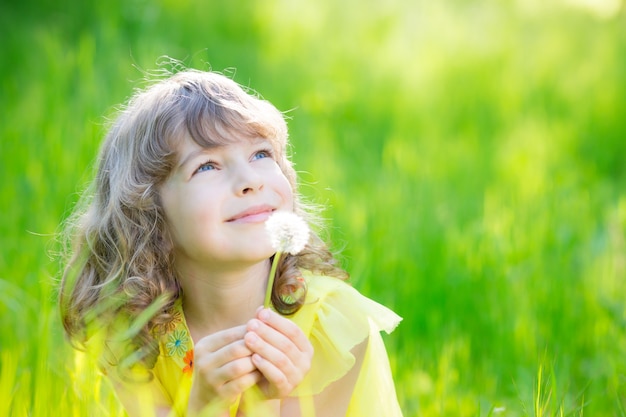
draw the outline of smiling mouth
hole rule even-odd
[[[244,223],[263,222],[272,214],[275,209],[272,206],[262,205],[249,208],[237,214],[231,218],[226,221],[229,222],[240,222]]]

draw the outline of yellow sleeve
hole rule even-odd
[[[380,333],[372,326],[367,348],[358,379],[356,383],[348,410],[347,417],[373,415],[371,416],[402,417],[402,413],[398,402],[387,353]]]
[[[305,304],[292,318],[308,337],[314,348],[314,353],[310,372],[297,389],[293,392],[291,396],[307,396],[319,394],[326,387],[343,376],[353,367],[355,360],[351,350],[368,338],[380,340],[379,331],[392,332],[402,319],[391,310],[364,296],[345,282],[336,278],[315,275],[304,273],[304,277],[307,283],[308,292]],[[383,350],[369,353],[370,357],[374,354],[384,355],[382,367],[389,366],[383,345]]]
[[[153,370],[148,371],[142,366],[138,365],[124,370],[114,362],[110,361],[110,356],[108,355],[100,358],[99,365],[102,372],[110,382],[115,392],[117,397],[124,407],[130,417],[148,417],[157,416],[157,410],[162,411],[158,415],[163,415],[163,410],[171,410],[173,405],[172,399]]]
[[[117,397],[130,417],[151,417],[163,415],[177,415],[172,408],[171,401],[168,400],[167,395],[164,391],[162,386],[158,380],[155,379],[147,383],[121,383],[118,381],[111,381],[113,385]]]

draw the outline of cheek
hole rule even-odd
[[[172,222],[170,222],[169,232],[173,243],[173,247],[176,251],[180,251],[190,256],[200,256],[214,250],[217,244],[223,240],[220,234],[220,229],[215,227],[217,216],[209,210],[200,210],[195,206],[193,210],[188,207],[178,213],[178,217]]]
[[[278,187],[281,193],[282,194],[291,201],[293,202],[293,195],[296,184],[296,177],[295,172],[287,163],[286,165],[284,161],[276,165],[276,170],[274,173],[277,177],[276,183],[280,185]]]
[[[179,208],[175,222],[179,231],[187,236],[202,235],[211,232],[211,227],[220,220],[214,205],[211,204],[211,201],[196,198],[188,200],[183,204]]]
[[[167,228],[175,245],[179,245],[194,238],[194,234],[198,234],[202,228],[200,225],[207,220],[208,214],[206,208],[203,209],[203,204],[198,199],[177,190],[171,190],[163,196],[163,211],[165,215]]]
[[[293,188],[291,183],[285,176],[281,174],[281,178],[277,187],[285,203],[285,205],[292,209],[294,205],[294,195]]]
[[[292,210],[294,209],[294,204],[295,206],[294,200],[294,196],[293,191],[290,185],[288,186],[286,193],[286,199],[287,203]]]
[[[282,193],[284,202],[285,202],[285,207],[288,207],[290,211],[294,211],[295,206],[293,191],[289,182],[285,181],[285,185]]]
[[[278,164],[282,175],[288,182],[291,189],[295,189],[297,181],[297,176],[295,171],[291,163],[287,160],[283,160]]]

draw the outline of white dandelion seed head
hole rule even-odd
[[[306,222],[299,216],[293,212],[283,211],[276,211],[266,221],[265,226],[270,238],[271,245],[277,251],[290,254],[295,255],[303,250],[309,238],[309,228]]]

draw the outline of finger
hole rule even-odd
[[[312,356],[313,350],[312,345],[306,336],[298,326],[292,321],[269,309],[259,309],[256,316],[259,320],[278,331],[295,344],[299,351],[310,353]]]
[[[296,358],[303,353],[298,351],[296,345],[286,337],[275,330],[261,323],[256,323],[252,322],[250,326],[252,330],[247,333],[244,337],[244,342],[247,348],[251,350],[253,353],[257,353],[266,358],[274,358],[273,362],[291,362],[291,357]]]
[[[310,366],[310,361],[305,353],[299,352],[294,344],[275,330],[261,324],[260,329],[265,328],[265,333],[272,334],[271,341],[266,340],[255,332],[249,332],[244,339],[248,347],[254,352],[253,357],[258,356],[273,367],[265,369],[272,372],[266,375],[263,371],[263,369],[259,369],[271,383],[283,384],[283,379],[295,384],[299,382],[307,372]],[[274,368],[278,372],[273,372]]]
[[[252,361],[259,371],[265,378],[267,383],[266,388],[266,395],[271,398],[281,398],[286,396],[291,393],[296,386],[302,381],[300,380],[292,380],[271,362],[265,359],[260,355],[255,353],[252,357]]]
[[[211,357],[209,355],[200,362],[194,363],[194,371],[196,375],[196,380],[208,386],[211,390],[215,392],[221,397],[227,398],[230,391],[223,391],[225,385],[241,379],[240,383],[243,387],[245,379],[246,375],[257,373],[259,372],[253,363],[250,356],[248,356],[230,361],[222,366],[216,367],[213,362]],[[238,386],[237,383],[229,385],[234,389]],[[255,376],[252,381],[257,381],[260,376]],[[250,382],[253,384],[256,382]]]
[[[247,373],[225,383],[219,388],[219,395],[224,398],[229,398],[233,399],[239,395],[259,382],[262,378],[261,373],[257,370]]]
[[[250,358],[251,354],[253,353],[248,347],[243,339],[239,339],[232,343],[221,348],[214,352],[202,351],[194,355],[195,357],[195,362],[194,364],[202,370],[209,370],[223,368],[229,364],[240,359]]]
[[[236,379],[244,375],[252,372],[256,370],[256,368],[252,361],[251,356],[246,356],[246,357],[237,359],[230,362],[221,367],[220,370],[225,376],[225,380],[229,381],[230,380]]]
[[[247,357],[234,360],[217,369],[216,376],[221,381],[229,382],[240,378],[248,374],[255,372],[257,369],[252,361],[251,356],[247,356]]]
[[[196,353],[200,351],[214,352],[238,340],[241,340],[247,331],[245,324],[220,331],[207,336],[201,339],[195,344],[194,349]]]
[[[257,319],[253,319],[248,322],[248,332],[244,338],[248,347],[252,350],[271,360],[268,356],[272,351],[265,351],[259,350],[265,347],[261,344],[255,344],[254,334],[258,335],[263,340],[285,355],[299,367],[305,366],[311,360],[313,352],[313,348],[302,332],[297,326],[294,332],[281,333],[279,329],[272,327]],[[299,347],[304,345],[304,350]],[[275,360],[279,359],[274,354]],[[299,341],[299,339],[304,339],[304,341]],[[290,326],[284,326],[290,329]]]

